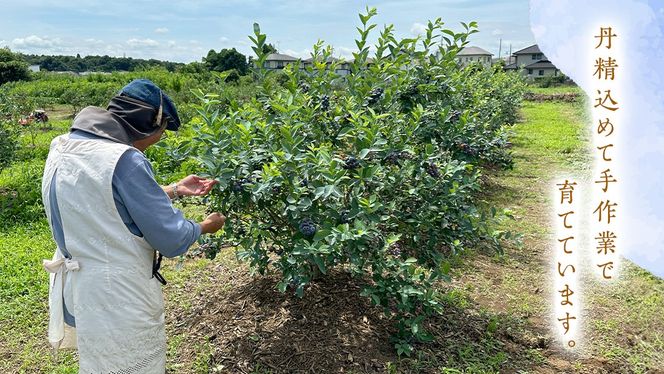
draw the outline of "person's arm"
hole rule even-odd
[[[117,193],[116,198],[120,199],[122,205],[147,242],[166,257],[175,257],[184,253],[198,238],[203,233],[210,233],[219,230],[223,225],[224,217],[220,215],[208,218],[200,223],[185,219],[181,211],[173,207],[168,196],[155,180],[149,163],[140,152],[128,151],[118,163],[114,177],[114,188]]]
[[[226,217],[219,213],[212,213],[203,221],[200,224],[202,234],[214,233],[221,229],[225,222]]]
[[[174,199],[175,197],[190,196],[202,196],[208,194],[217,182],[216,180],[202,178],[195,175],[189,175],[178,182],[165,186],[161,186],[162,190],[167,194],[170,199]]]
[[[164,192],[165,193],[166,193],[169,198],[169,199],[173,200],[175,197],[175,193],[174,188],[177,188],[177,185],[171,184],[173,185],[164,186],[160,186]]]

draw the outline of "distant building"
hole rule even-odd
[[[511,70],[520,71],[521,73],[529,78],[533,78],[547,76],[559,76],[559,71],[546,57],[539,48],[537,44],[525,48],[517,51],[512,54],[514,62],[505,66],[504,70]]]
[[[289,64],[300,62],[300,67],[305,68],[312,65],[313,58],[309,58],[302,60],[292,56],[277,53],[273,53],[268,55],[263,65],[265,69],[272,70],[280,70]],[[354,60],[346,60],[333,57],[329,57],[327,61],[327,65],[331,65],[333,63],[338,63],[335,69],[335,73],[342,76],[347,75],[351,73],[351,65]],[[373,58],[368,57],[366,60],[366,65],[369,66],[373,64]]]
[[[273,53],[268,55],[264,64],[264,68],[270,70],[278,70],[283,69],[286,65],[297,62],[298,58],[291,56],[277,53]]]
[[[326,62],[327,65],[330,65],[334,63],[338,63],[335,69],[335,73],[339,75],[344,76],[350,74],[352,61],[349,61],[333,57],[329,57]],[[304,68],[313,64],[313,58],[310,57],[302,61]]]
[[[40,72],[40,65],[30,65],[29,68],[30,71],[35,72]]]
[[[111,73],[109,72],[105,72],[89,71],[83,71],[85,72],[80,72],[77,74],[81,76],[96,75],[111,75]],[[121,73],[119,74],[128,73],[127,71],[126,71],[117,71],[114,73]]]
[[[525,66],[524,70],[527,76],[533,78],[547,76],[558,76],[559,70],[548,60],[544,59]]]
[[[458,62],[460,62],[462,66],[466,66],[474,62],[478,62],[487,67],[491,66],[493,54],[479,47],[472,46],[470,47],[466,47],[462,49],[457,54],[456,58]]]

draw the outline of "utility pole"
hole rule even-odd
[[[500,38],[499,41],[499,51],[498,58],[500,61],[502,49],[502,38]]]
[[[512,52],[512,46],[510,42],[509,53],[508,61],[509,59],[509,64],[511,64]]]

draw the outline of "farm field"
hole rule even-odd
[[[403,372],[468,373],[518,372],[523,373],[658,373],[664,358],[664,282],[633,265],[626,265],[622,279],[605,289],[585,279],[585,287],[598,290],[585,297],[585,340],[591,342],[579,356],[570,356],[556,348],[546,315],[551,303],[547,287],[550,231],[545,212],[552,171],[587,172],[589,161],[588,141],[582,102],[525,101],[511,137],[514,166],[511,170],[485,170],[481,198],[487,205],[510,209],[515,219],[500,221],[504,228],[522,234],[521,241],[508,243],[502,256],[480,247],[459,255],[451,265],[451,283],[440,282],[435,286],[443,293],[444,313],[425,322],[435,341],[418,346],[412,357],[397,356],[389,340],[395,326],[357,291],[368,281],[336,270],[312,285],[303,299],[276,290],[279,276],[250,276],[247,265],[236,260],[232,249],[223,249],[215,259],[193,258],[167,261],[164,276],[170,281],[164,290],[169,341],[168,373],[242,372],[247,373],[312,372],[399,373]],[[68,129],[70,122],[63,113],[52,120],[52,129],[40,130],[33,136],[22,136],[19,157],[0,173],[0,203],[23,204],[15,220],[1,223],[0,235],[0,372],[36,372],[77,373],[76,356],[63,350],[55,361],[49,353],[45,336],[47,321],[47,273],[41,269],[41,259],[51,257],[54,245],[39,202],[41,175],[50,140]],[[538,94],[568,93],[575,89],[536,89]],[[193,218],[205,213],[194,205],[182,207]]]

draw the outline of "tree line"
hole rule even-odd
[[[45,55],[24,54],[12,51],[6,47],[0,49],[0,84],[13,81],[30,79],[29,65],[39,65],[41,70],[49,71],[96,72],[137,71],[156,68],[162,68],[171,72],[179,71],[186,72],[200,72],[204,70],[221,72],[231,71],[233,78],[248,74],[253,59],[239,52],[234,48],[222,49],[218,52],[212,49],[200,60],[203,62],[192,62],[188,64],[152,59],[141,59],[129,57],[95,56],[85,56]],[[276,48],[270,44],[265,44],[263,53],[277,53]]]
[[[140,70],[158,67],[162,67],[169,71],[173,71],[186,64],[167,61],[162,61],[155,59],[138,59],[130,57],[112,57],[107,55],[101,56],[89,56],[81,57],[79,53],[75,56],[53,55],[33,55],[23,54],[22,59],[30,65],[39,65],[41,70],[54,71],[67,71],[80,72],[91,71],[100,72],[131,71]]]

